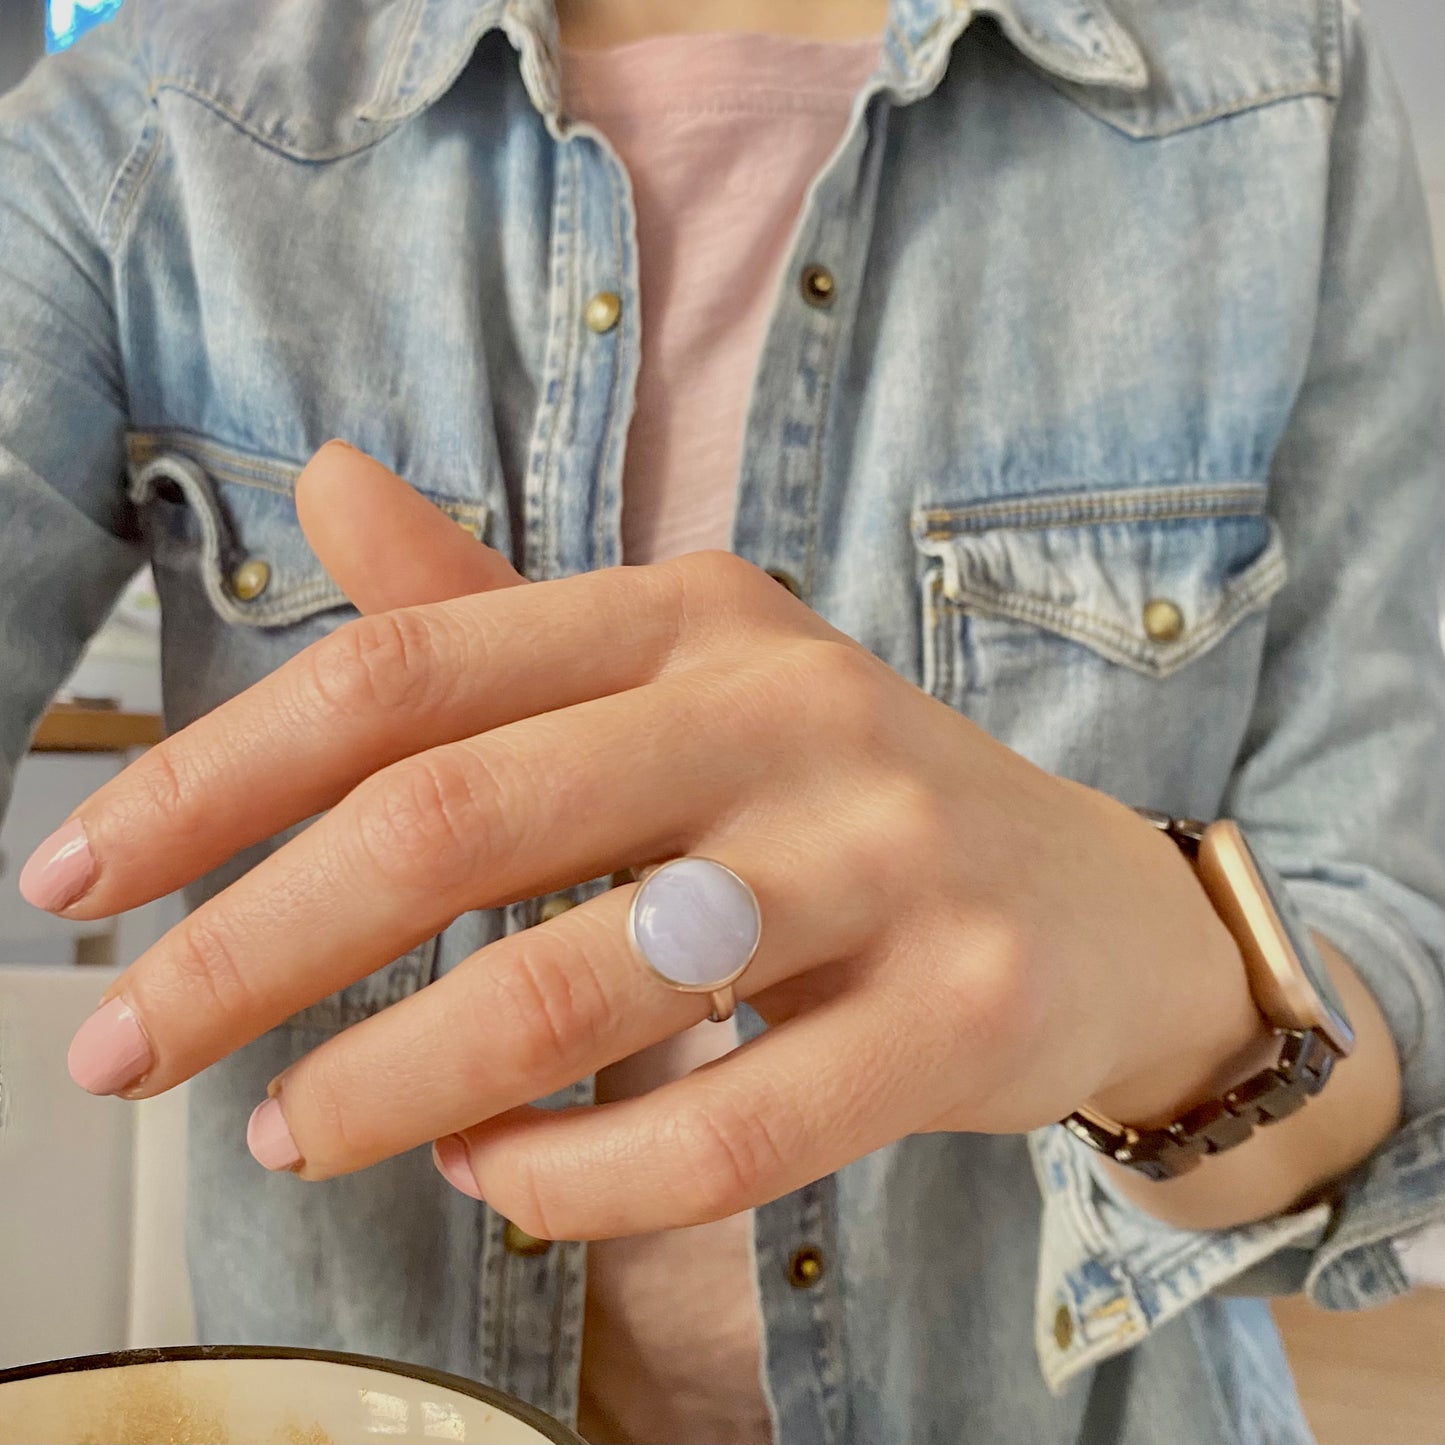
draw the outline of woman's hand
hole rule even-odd
[[[279,1077],[251,1132],[262,1162],[322,1180],[449,1135],[448,1175],[540,1237],[596,1238],[704,1221],[770,1200],[900,1137],[928,1130],[1021,1131],[1056,1120],[1085,1101],[1146,1124],[1194,1101],[1260,1031],[1236,949],[1174,845],[1116,801],[1042,771],[900,677],[750,564],[720,552],[530,584],[374,461],[334,443],[317,454],[297,486],[301,519],[320,558],[365,614],[142,757],[87,801],[26,868],[26,896],[71,918],[99,919],[165,894],[291,824],[325,814],[176,927],[127,970],[72,1047],[72,1070],[85,1087],[137,1099],[159,1093],[440,931],[455,917],[686,852],[718,858],[752,884],[763,910],[762,945],[737,989],[772,1027],[738,1052],[641,1098],[558,1113],[530,1102],[699,1021],[708,1000],[668,989],[631,952],[625,924],[632,883],[485,948],[420,992],[322,1044]]]

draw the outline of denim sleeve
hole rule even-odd
[[[1445,1194],[1445,653],[1441,643],[1440,590],[1445,574],[1445,337],[1425,210],[1401,104],[1376,48],[1347,4],[1315,337],[1295,407],[1271,469],[1271,505],[1285,540],[1290,580],[1271,608],[1256,707],[1223,804],[1283,875],[1305,920],[1347,955],[1383,1007],[1402,1061],[1404,1101],[1399,1130],[1343,1181],[1333,1201],[1232,1230],[1196,1233],[1160,1223],[1111,1190],[1092,1153],[1055,1125],[1029,1136],[1045,1206],[1035,1336],[1045,1378],[1055,1391],[1083,1367],[1120,1351],[1209,1291],[1272,1294],[1302,1289],[1325,1308],[1355,1308],[1385,1301],[1408,1287],[1391,1241],[1441,1212]]]
[[[112,254],[127,222],[151,141],[149,101],[136,71],[122,60],[117,40],[96,33],[69,54],[42,62],[19,88],[0,99],[0,812],[9,799],[14,770],[41,715],[128,578],[144,560],[123,486],[126,392],[118,336]]]

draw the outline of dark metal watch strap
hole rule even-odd
[[[1328,1081],[1338,1054],[1315,1030],[1276,1029],[1283,1046],[1276,1062],[1218,1098],[1202,1104],[1167,1126],[1143,1130],[1113,1124],[1080,1109],[1061,1121],[1071,1133],[1097,1151],[1155,1180],[1177,1177],[1196,1167],[1202,1158],[1239,1145],[1260,1128],[1294,1113]],[[1138,808],[1139,815],[1172,838],[1191,859],[1195,857],[1206,824],[1198,820],[1174,818],[1154,810]]]
[[[1284,1042],[1279,1059],[1218,1099],[1202,1104],[1167,1126],[1144,1130],[1110,1125],[1079,1110],[1061,1121],[1070,1132],[1097,1151],[1155,1180],[1177,1177],[1196,1167],[1201,1159],[1236,1146],[1251,1136],[1255,1128],[1266,1126],[1297,1111],[1308,1098],[1320,1092],[1329,1078],[1337,1055],[1315,1031],[1281,1030],[1277,1031]]]

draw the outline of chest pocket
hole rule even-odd
[[[1284,553],[1275,523],[1264,513],[1264,486],[1240,484],[1046,494],[915,511],[912,530],[920,558],[924,687],[1042,766],[1136,801],[1202,808],[1222,792],[1249,719],[1262,653],[1265,608],[1285,579]]]
[[[139,509],[162,605],[164,645],[163,674],[168,724],[176,730],[243,690],[356,613],[321,565],[302,532],[293,502],[297,465],[243,453],[188,434],[135,434],[128,438],[130,494]],[[439,941],[433,938],[289,1020],[288,1027],[335,1031],[374,1013],[429,983],[435,972]],[[193,909],[226,887],[306,826],[308,819],[247,850],[185,889]],[[484,535],[488,515],[485,506],[431,495],[430,499],[477,536]]]

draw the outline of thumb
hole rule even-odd
[[[295,501],[302,529],[323,567],[363,614],[434,602],[526,582],[500,553],[480,542],[388,468],[345,442],[330,441],[315,454],[296,480]]]

